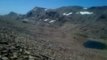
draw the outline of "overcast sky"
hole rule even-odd
[[[51,8],[55,8],[63,6],[72,6],[76,5],[85,7],[98,6],[105,6],[103,5],[107,6],[107,0],[0,0],[0,14],[5,14],[11,12],[9,11],[14,11],[15,12],[24,14],[36,6],[40,7]]]

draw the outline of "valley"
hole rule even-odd
[[[107,56],[106,58],[107,52],[107,6],[103,6],[86,8],[79,6],[64,6],[66,7],[62,7],[55,9],[48,9],[40,7],[36,7],[31,10],[27,13],[23,15],[24,14],[18,14],[14,12],[10,12],[9,14],[5,15],[0,15],[0,59],[3,60],[107,60]]]

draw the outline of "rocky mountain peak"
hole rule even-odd
[[[37,11],[40,10],[38,11],[45,10],[45,8],[39,7],[35,7],[31,10],[33,11]]]
[[[17,16],[18,14],[12,11],[7,15],[12,16]]]
[[[45,8],[39,7],[35,7],[25,15],[28,17],[37,16],[42,15],[42,13],[45,13]]]

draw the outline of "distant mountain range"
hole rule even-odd
[[[0,19],[8,20],[9,19],[14,20],[18,20],[23,22],[24,23],[30,23],[35,25],[50,26],[58,26],[56,27],[60,26],[62,26],[65,24],[63,23],[70,22],[72,24],[81,24],[81,26],[87,26],[85,27],[90,26],[99,26],[99,30],[100,28],[103,29],[103,27],[106,31],[107,29],[106,25],[107,27],[107,6],[98,6],[94,7],[86,8],[79,6],[65,6],[63,7],[62,7],[54,9],[48,9],[40,7],[36,7],[34,8],[24,15],[18,14],[14,12],[10,12],[9,14],[2,16],[0,16]]]
[[[100,6],[96,7],[84,8],[80,6],[65,6],[63,7],[62,7],[54,9],[48,9],[40,7],[36,7],[34,8],[24,15],[21,15],[14,12],[10,12],[9,14],[2,16],[5,20],[6,18],[9,19],[15,19],[20,20],[24,22],[28,22],[36,24],[42,24],[42,23],[50,25],[49,24],[57,25],[55,24],[63,25],[64,22],[79,23],[87,22],[88,24],[88,22],[95,23],[93,22],[105,21],[103,22],[107,21],[107,6]]]

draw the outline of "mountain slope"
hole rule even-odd
[[[54,9],[48,9],[40,7],[36,7],[34,8],[24,15],[22,15],[12,12],[10,14],[2,16],[0,16],[0,52],[0,59],[7,58],[9,59],[7,60],[12,60],[14,56],[14,52],[16,52],[15,54],[20,57],[14,57],[17,58],[19,60],[25,60],[23,59],[30,60],[31,57],[34,60],[107,60],[107,56],[106,58],[107,53],[107,45],[107,36],[107,16],[106,11],[107,13],[107,7],[105,6],[99,7],[95,7],[85,8],[78,6],[67,6],[63,7]],[[102,48],[104,49],[90,48],[84,46],[84,42],[85,44],[90,46],[89,41],[94,41],[99,42],[105,45],[106,47]],[[7,52],[8,50],[9,48],[11,52]],[[1,53],[2,52],[4,52],[5,50],[6,52],[7,53]],[[91,46],[95,44],[91,43]],[[22,51],[20,52],[20,49],[25,51]],[[17,54],[19,51],[20,53],[21,54]],[[8,53],[11,55],[7,56]],[[4,48],[6,49],[1,49]],[[18,48],[17,46],[18,44]],[[100,47],[99,45],[98,47]],[[86,43],[87,42],[89,43]],[[10,48],[11,47],[13,48]],[[22,56],[19,56],[20,55]]]

